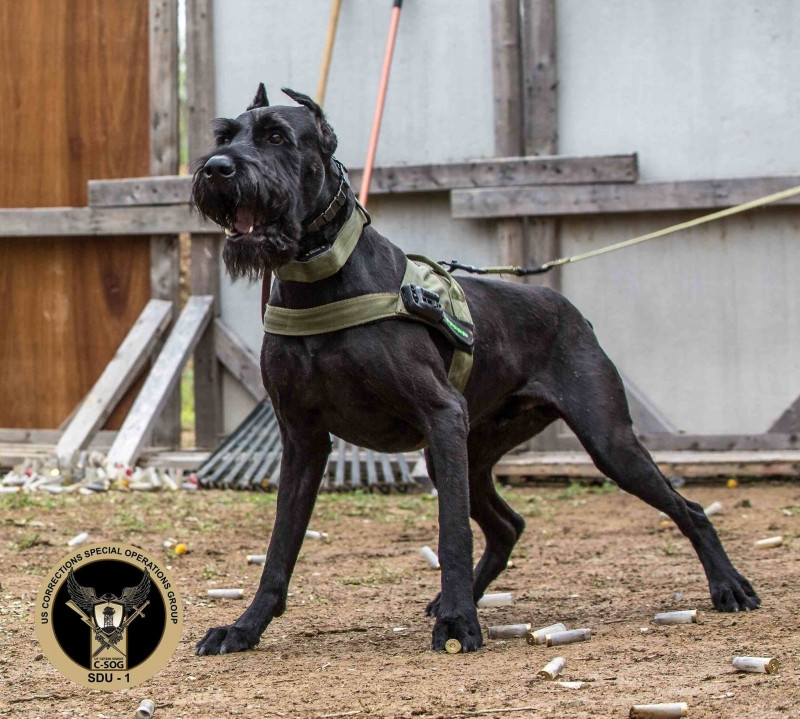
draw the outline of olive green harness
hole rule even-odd
[[[394,292],[372,293],[306,309],[291,309],[267,305],[264,316],[264,332],[271,334],[290,336],[306,336],[322,334],[392,318],[422,322],[441,331],[455,346],[447,378],[460,393],[464,392],[472,366],[472,320],[463,290],[443,267],[420,255],[408,255],[406,269],[398,290]],[[342,268],[356,246],[366,221],[356,206],[329,249],[308,261],[291,261],[274,272],[280,281],[315,282],[332,276]],[[436,312],[435,304],[441,305]]]

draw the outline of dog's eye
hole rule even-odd
[[[284,139],[279,133],[272,133],[267,139],[269,143],[278,145],[283,143]]]

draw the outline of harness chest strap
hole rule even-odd
[[[399,292],[367,294],[307,309],[290,309],[267,305],[264,317],[264,332],[271,334],[290,336],[307,336],[327,333],[392,318],[422,322],[428,324],[407,310]],[[443,309],[458,319],[472,324],[470,312],[462,289],[439,264],[419,255],[408,255],[406,269],[400,287],[414,284],[437,293]],[[459,392],[464,392],[472,366],[472,356],[470,352],[455,348],[447,377]],[[291,278],[277,274],[282,280]]]

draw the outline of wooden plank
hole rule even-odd
[[[149,0],[149,63],[150,151],[150,175],[171,175],[177,173],[179,162],[178,83],[178,9],[177,0]]]
[[[215,322],[216,333],[215,337],[217,357],[224,366],[245,388],[255,399],[260,401],[266,397],[266,393],[264,389],[259,360],[229,328],[218,318]]]
[[[520,99],[522,94],[521,77],[520,12],[519,0],[491,0],[492,59],[495,151],[500,156],[513,156],[522,155],[524,151],[523,134],[523,108]],[[527,265],[528,256],[524,222],[517,220],[510,221],[504,219],[497,223],[496,237],[502,265]],[[526,282],[525,278],[509,277],[511,281]]]
[[[0,446],[29,444],[36,445],[50,445],[51,454],[63,433],[62,430],[52,429],[32,429],[0,428]],[[117,433],[116,431],[104,430],[96,433],[90,442],[90,446],[103,446],[108,447]]]
[[[621,376],[623,381],[634,428],[637,433],[660,433],[675,434],[677,429],[661,412],[645,394],[626,376],[620,371]]]
[[[212,223],[204,222],[196,212],[191,211],[188,205],[105,208],[84,208],[62,207],[0,210],[0,237],[49,237],[170,234],[183,232],[200,233],[220,233],[220,228]]]
[[[558,141],[557,87],[558,81],[556,50],[556,15],[555,0],[522,0],[522,21],[521,30],[523,123],[524,145],[526,154],[551,155],[557,153]]]
[[[790,451],[717,452],[655,452],[652,457],[666,476],[681,476],[686,478],[800,476],[800,450]],[[580,478],[598,478],[603,476],[584,452],[541,453],[533,452],[506,456],[494,468],[495,475],[513,483],[521,478],[540,478],[557,477]]]
[[[30,0],[20,2],[0,1],[0,88],[0,138],[4,138],[4,171],[0,177],[0,208],[17,208],[85,204],[88,178],[127,177],[148,173],[148,111],[147,0],[125,2]],[[0,368],[0,425],[22,428],[58,428],[97,379],[149,298],[147,240],[120,236],[113,244],[85,237],[78,242],[43,237],[32,232],[33,243],[0,238]],[[130,406],[132,396],[124,400],[108,422],[115,427],[120,412]]]
[[[800,395],[781,415],[771,426],[768,431],[770,433],[800,433]]]
[[[636,434],[642,443],[649,451],[744,451],[800,449],[800,436],[796,433],[778,433],[726,435],[677,434],[641,432]],[[582,448],[577,438],[572,434],[559,437],[559,449],[568,450],[577,450]]]
[[[150,138],[150,175],[174,175],[179,170],[179,109],[178,50],[178,0],[149,0],[149,52],[150,62],[149,85],[149,101],[151,125]],[[177,316],[180,299],[180,251],[177,234],[158,234],[150,237],[150,265],[151,297],[172,302]],[[180,446],[181,437],[180,414],[180,386],[168,398],[153,428],[153,442],[158,445]]]
[[[376,167],[373,172],[371,194],[447,191],[460,188],[499,187],[522,185],[548,185],[634,182],[638,179],[637,158],[636,154],[603,156],[561,156],[547,154],[539,156],[504,157],[475,160],[466,162]],[[90,180],[88,184],[89,205],[96,207],[113,207],[137,205],[164,205],[189,203],[192,178],[188,176],[168,176],[124,179],[120,180]],[[361,168],[349,169],[349,175],[354,191],[358,193],[363,172]]]
[[[222,388],[216,349],[216,323],[211,322],[195,348],[193,365],[195,422],[195,447],[213,447],[217,444],[222,428]],[[196,295],[210,295],[215,297],[214,316],[219,316],[220,310],[218,301],[220,277],[220,237],[212,235],[205,236],[192,236],[191,241],[191,275],[192,293]]]
[[[189,160],[193,159],[207,151],[214,144],[209,124],[215,116],[214,108],[215,92],[215,72],[213,30],[213,0],[193,0],[186,4],[186,82],[187,100],[186,105]]]
[[[158,340],[170,324],[172,313],[172,304],[161,300],[150,300],[98,380],[84,399],[79,409],[59,439],[55,452],[61,467],[70,467],[75,453],[84,448],[110,415],[117,403],[132,384],[148,360]]]
[[[203,331],[211,319],[214,298],[210,296],[191,296],[188,301],[150,372],[108,455],[110,461],[130,465],[134,464],[159,414],[167,402],[171,393],[177,385],[183,368]]]
[[[465,219],[529,216],[556,216],[677,210],[722,209],[800,185],[800,175],[786,176],[628,184],[576,185],[553,187],[520,187],[454,190],[451,195],[451,209],[454,218]],[[794,196],[775,205],[800,205],[800,196]]]

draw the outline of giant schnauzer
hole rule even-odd
[[[474,651],[483,644],[475,603],[504,568],[525,523],[495,491],[491,468],[504,454],[561,417],[569,425],[601,471],[621,488],[669,515],[692,544],[705,571],[715,609],[728,612],[756,608],[761,602],[748,581],[734,568],[702,506],[684,499],[667,481],[634,434],[622,382],[587,321],[562,295],[543,287],[466,277],[460,280],[474,321],[475,345],[471,375],[462,396],[447,378],[454,346],[424,323],[386,320],[312,336],[264,335],[261,357],[263,380],[279,421],[283,446],[276,519],[261,580],[254,601],[232,625],[211,628],[197,644],[197,654],[218,654],[252,649],[272,619],[284,613],[290,579],[328,459],[331,433],[354,444],[386,452],[401,452],[424,444],[428,472],[438,491],[441,591],[426,609],[434,618],[432,649],[442,650],[448,638],[458,639],[463,651]],[[192,201],[200,213],[226,229],[225,263],[231,276],[256,278],[287,263],[325,253],[357,205],[349,188],[339,209],[331,200],[341,194],[343,169],[333,157],[338,141],[319,106],[305,95],[284,89],[299,106],[270,106],[262,84],[251,106],[237,118],[214,121],[216,145],[196,166]],[[369,293],[398,293],[407,259],[403,252],[366,223],[350,257],[337,273],[313,283],[275,280],[268,302],[275,307],[306,309]],[[470,516],[485,534],[486,549],[474,569]]]

